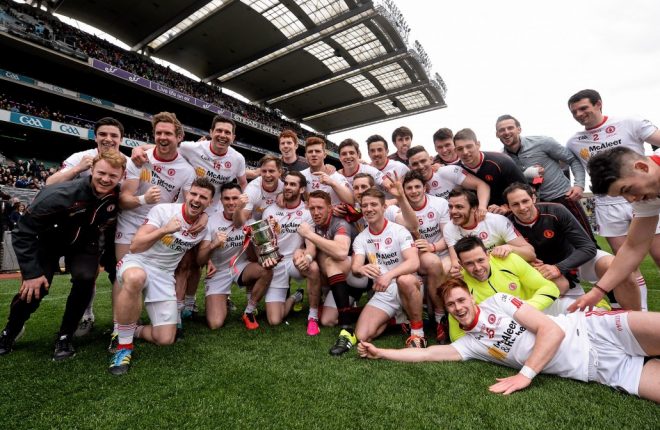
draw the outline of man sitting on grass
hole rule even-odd
[[[498,293],[477,305],[463,280],[453,279],[443,285],[442,296],[448,311],[468,334],[450,345],[440,345],[418,350],[404,349],[398,350],[378,348],[367,342],[359,342],[358,352],[362,357],[375,359],[382,358],[402,362],[484,360],[521,370],[513,376],[500,378],[488,389],[492,392],[507,395],[528,387],[537,373],[546,373],[587,382],[594,381],[660,403],[660,360],[647,358],[660,354],[660,313],[627,311],[577,313],[550,317],[511,295]]]

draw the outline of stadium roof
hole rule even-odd
[[[184,68],[206,81],[216,80],[222,86],[320,131],[330,133],[444,107],[446,88],[440,76],[432,72],[430,60],[419,42],[408,43],[409,28],[401,14],[391,0],[375,1],[353,0],[195,0],[157,1],[114,0],[110,2],[91,0],[49,0],[54,11],[98,28],[131,46]]]

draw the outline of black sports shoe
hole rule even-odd
[[[349,351],[357,342],[355,335],[350,333],[348,330],[342,329],[340,334],[334,346],[329,351],[330,355],[335,356],[340,356]]]
[[[14,337],[10,335],[10,334],[7,330],[3,330],[0,336],[0,356],[9,354],[13,349],[15,341]]]
[[[53,356],[53,361],[62,361],[75,356],[75,351],[73,347],[69,335],[62,335],[57,339]]]

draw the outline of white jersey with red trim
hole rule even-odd
[[[467,172],[460,166],[442,166],[435,172],[434,172],[430,179],[425,182],[428,190],[428,194],[445,199],[446,200],[451,190],[458,186],[463,184],[467,176]]]
[[[442,226],[450,223],[448,203],[445,199],[430,195],[425,195],[425,203],[421,209],[415,211],[419,224],[418,228],[422,238],[426,239],[429,243],[433,243],[437,242],[443,238]]]
[[[305,176],[307,183],[307,193],[317,190],[321,190],[326,192],[331,196],[331,205],[336,205],[342,202],[342,201],[331,186],[322,184],[320,181],[319,177],[311,172],[311,167],[300,172]],[[349,190],[352,195],[352,188],[349,184],[348,180],[341,174],[335,171],[333,174],[329,175],[330,179]]]
[[[193,142],[189,141],[182,142],[179,148],[179,152],[193,167],[197,176],[201,177],[205,176],[213,183],[216,189],[213,201],[215,203],[219,201],[220,197],[220,188],[222,184],[226,183],[245,175],[245,157],[232,147],[228,147],[227,151],[223,156],[212,151],[212,143],[208,141],[201,141]]]
[[[397,175],[400,181],[406,173],[410,170],[408,166],[400,162],[395,160],[387,159],[385,166],[381,169],[376,169],[383,173],[383,177],[387,177],[392,181],[394,181]],[[383,190],[387,199],[392,199],[395,197],[386,190]]]
[[[384,218],[390,222],[396,223],[396,218],[401,212],[400,208],[395,205],[390,205],[386,207],[384,214]],[[366,230],[367,226],[366,221],[364,217],[362,217],[356,222],[359,226],[360,231]],[[355,206],[359,209],[359,204]]]
[[[372,166],[361,163],[358,163],[358,169],[351,175],[345,175],[345,169],[342,170],[342,174],[346,179],[352,189],[354,177],[359,173],[363,173],[368,174],[373,177],[376,184],[384,191],[383,180],[385,176],[383,172],[376,168]]]
[[[98,148],[93,148],[83,151],[77,152],[71,155],[63,161],[60,171],[66,171],[71,169],[77,166],[82,160],[86,155],[93,158],[98,155]],[[91,176],[91,169],[87,169],[76,176],[79,177]]]
[[[375,256],[380,268],[381,274],[387,273],[403,262],[403,251],[414,246],[414,244],[411,233],[401,225],[385,220],[385,224],[381,232],[373,232],[369,227],[361,232],[355,239],[353,243],[353,248],[354,254],[367,256],[366,265],[370,262],[371,256]]]
[[[566,147],[581,161],[586,171],[588,161],[593,155],[614,147],[626,147],[644,156],[644,141],[656,131],[657,127],[648,120],[636,117],[619,118],[605,116],[603,123],[594,128],[577,132],[567,141]],[[627,203],[623,197],[616,197],[595,195],[595,205],[600,206]]]
[[[488,251],[495,247],[510,242],[521,235],[515,228],[508,218],[499,214],[487,213],[484,220],[471,227],[462,227],[450,222],[445,225],[443,233],[448,247],[454,246],[457,241],[463,237],[470,236],[477,236],[482,240]]]
[[[194,234],[188,231],[194,222],[189,222],[184,215],[184,204],[180,203],[171,203],[169,204],[159,204],[153,207],[148,213],[143,223],[159,228],[164,226],[173,218],[177,218],[181,223],[181,229],[177,232],[165,235],[147,250],[134,255],[147,265],[164,271],[173,274],[180,261],[185,253],[199,243],[206,235],[207,231],[205,229],[198,233]]]
[[[497,293],[478,305],[476,318],[470,327],[464,328],[467,334],[451,344],[459,353],[464,360],[478,359],[508,366],[517,369],[522,368],[531,354],[537,337],[517,322],[513,316],[523,303],[521,299],[502,293]],[[565,337],[556,353],[541,372],[584,381],[589,381],[589,353],[590,343],[586,325],[585,313],[577,312],[570,314],[549,317],[565,332]]]
[[[289,258],[293,256],[294,252],[302,247],[304,240],[298,233],[299,226],[303,221],[312,226],[314,225],[310,212],[305,206],[304,202],[301,201],[295,208],[282,208],[276,205],[272,205],[266,208],[262,215],[264,220],[272,217],[277,223],[275,230],[280,254],[285,258]]]
[[[262,220],[262,214],[267,207],[276,204],[276,199],[278,194],[282,193],[284,186],[283,182],[279,179],[276,189],[273,191],[267,191],[263,188],[262,181],[262,177],[260,176],[249,183],[244,191],[248,198],[248,202],[244,209],[252,212],[252,217],[256,220]]]
[[[227,219],[223,211],[219,210],[209,216],[207,227],[207,232],[204,240],[212,242],[215,238],[216,233],[224,232],[227,236],[227,240],[222,248],[218,248],[213,251],[209,257],[218,270],[226,270],[229,266],[230,260],[241,251],[245,236],[243,226],[237,228],[231,219]],[[247,254],[243,253],[236,263],[240,268],[240,263],[247,261]],[[255,221],[251,220],[245,224],[249,224]]]
[[[135,195],[139,196],[145,194],[149,188],[155,185],[161,188],[160,203],[172,203],[183,200],[183,191],[187,192],[190,188],[195,176],[194,170],[186,160],[179,154],[172,161],[159,160],[154,153],[154,147],[145,151],[148,161],[139,168],[129,159],[127,163],[126,174],[126,180],[134,179],[139,181]],[[146,204],[127,210],[120,211],[119,223],[130,220],[134,224],[139,225],[155,204]]]

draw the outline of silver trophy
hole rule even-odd
[[[276,236],[269,223],[268,220],[260,220],[248,225],[248,230],[247,234],[250,236],[258,258],[259,263],[263,264],[265,260],[272,258],[279,262],[283,257],[278,251]]]

